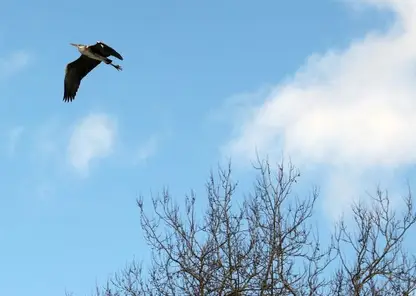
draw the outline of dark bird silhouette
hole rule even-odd
[[[107,57],[113,56],[123,61],[123,58],[117,51],[100,41],[93,45],[74,44],[72,42],[71,45],[76,47],[81,54],[79,58],[67,65],[65,71],[63,102],[71,102],[74,100],[82,79],[92,70],[102,62],[112,66],[119,71],[123,68],[119,65],[113,64],[112,60]]]

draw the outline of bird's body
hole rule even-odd
[[[113,64],[111,59],[107,58],[110,56],[114,56],[123,61],[123,57],[115,50],[102,42],[98,41],[95,45],[70,44],[77,48],[81,55],[78,59],[68,64],[67,65],[65,70],[64,93],[63,100],[66,102],[73,101],[79,88],[82,79],[92,70],[102,62],[111,65],[118,70],[122,70],[121,66]]]

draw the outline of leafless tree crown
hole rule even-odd
[[[113,296],[137,296],[141,295],[158,296],[190,295],[194,296],[281,295],[413,295],[416,285],[416,258],[407,252],[404,245],[405,235],[416,222],[410,191],[405,198],[405,211],[400,215],[393,211],[387,194],[378,190],[373,198],[371,208],[359,203],[352,207],[353,226],[341,219],[337,224],[328,244],[322,246],[313,219],[314,207],[320,192],[314,187],[308,196],[299,199],[294,191],[300,176],[299,172],[290,164],[286,166],[281,162],[274,171],[266,160],[255,167],[257,174],[252,192],[243,198],[236,194],[237,183],[232,180],[230,164],[226,169],[219,169],[216,177],[212,172],[206,186],[207,198],[205,210],[202,214],[195,205],[197,196],[193,193],[185,197],[185,208],[181,210],[166,188],[158,197],[152,197],[153,215],[149,215],[142,198],[137,200],[144,237],[152,252],[151,267],[145,272],[140,264],[134,261],[108,281],[104,288],[98,288],[94,295]]]

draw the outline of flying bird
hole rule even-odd
[[[65,70],[64,89],[64,93],[63,102],[71,102],[74,100],[82,79],[92,70],[102,62],[112,66],[119,71],[123,68],[119,65],[113,64],[112,60],[107,57],[113,56],[123,61],[123,58],[117,51],[100,41],[97,41],[97,43],[93,45],[87,45],[70,43],[70,45],[75,46],[81,54],[79,58],[67,65]]]

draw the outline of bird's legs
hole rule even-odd
[[[104,60],[105,63],[110,65],[112,66],[119,71],[123,70],[121,69],[123,68],[119,65],[115,64],[112,63],[112,60],[107,58],[108,59]]]
[[[123,68],[119,65],[113,64],[111,63],[112,66],[119,71],[123,70],[121,69]]]

